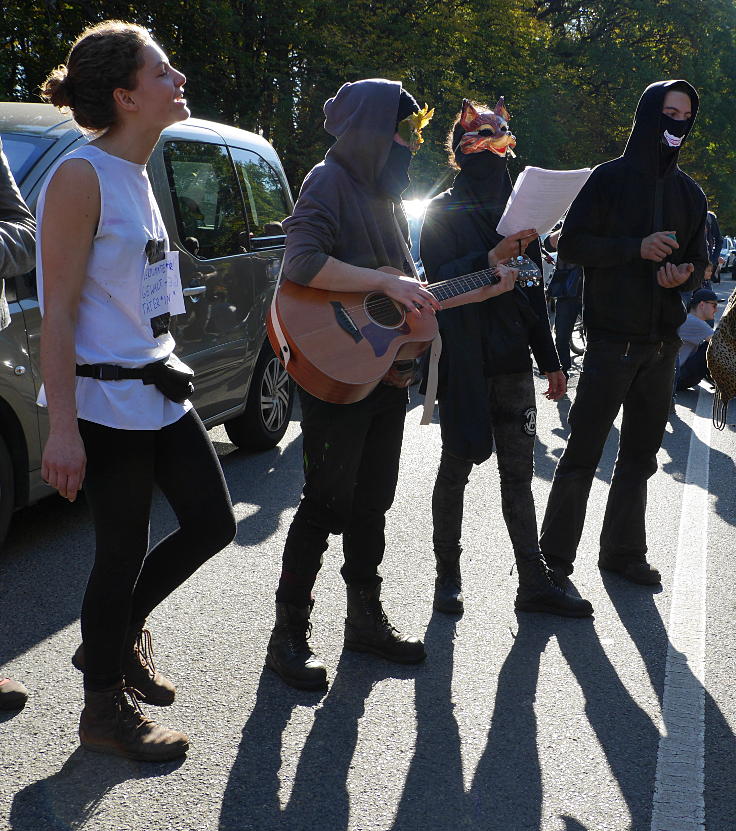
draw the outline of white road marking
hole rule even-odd
[[[704,695],[706,612],[706,570],[709,474],[712,396],[701,387],[693,420],[683,496],[677,557],[673,583],[662,715],[664,728],[659,744],[652,815],[651,831],[703,831],[705,827],[704,780]]]

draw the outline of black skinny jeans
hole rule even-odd
[[[301,501],[289,530],[283,555],[283,568],[275,599],[302,607],[307,605],[328,544],[328,534],[343,534],[344,563],[341,573],[346,583],[371,586],[380,583],[378,571],[385,549],[385,514],[392,505],[397,483],[407,399],[406,390],[380,384],[367,398],[354,404],[344,405],[325,403],[299,388],[302,411],[303,452],[305,483]]]
[[[536,515],[531,486],[533,474],[533,457],[536,432],[536,409],[533,377],[530,372],[494,376],[487,379],[492,431],[500,476],[502,512],[515,553],[530,553],[538,550]],[[433,527],[433,544],[435,553],[441,560],[455,560],[460,554],[464,493],[474,462],[453,455],[443,447],[432,499]],[[440,418],[442,413],[442,404],[440,400]]]
[[[142,625],[149,613],[204,562],[234,539],[236,527],[231,502],[219,461],[202,422],[193,408],[176,422],[159,430],[122,430],[79,419],[79,426],[87,457],[84,491],[93,517],[96,539],[95,559],[83,600],[81,624],[85,653],[85,688],[100,690],[119,682],[127,629]],[[180,527],[153,547],[148,555],[150,510],[154,485],[158,485],[176,514]]]
[[[566,448],[556,469],[542,527],[540,543],[545,559],[573,566],[583,529],[589,492],[608,435],[621,406],[623,414],[618,453],[609,492],[600,539],[601,560],[644,561],[647,550],[645,520],[647,497],[647,481],[657,470],[656,456],[660,447],[669,412],[674,378],[675,360],[680,343],[633,344],[596,341],[588,343],[575,400],[569,414],[570,434]]]

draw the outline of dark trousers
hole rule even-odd
[[[216,453],[197,413],[192,409],[178,421],[159,430],[121,430],[82,420],[78,422],[87,457],[84,491],[94,520],[96,543],[95,559],[83,600],[81,623],[85,652],[85,688],[101,690],[121,680],[121,665],[127,629],[143,622],[150,612],[210,557],[234,539],[236,527],[229,494]],[[148,552],[150,511],[154,484],[159,486],[177,516],[179,527]]]
[[[385,549],[385,514],[392,505],[397,483],[407,399],[406,390],[380,384],[368,397],[354,404],[342,405],[325,403],[299,388],[302,413],[303,454],[305,482],[301,501],[289,530],[283,554],[282,573],[276,595],[277,601],[307,606],[328,543],[329,534],[342,534],[344,559],[341,574],[347,584],[375,585],[380,582],[378,571]]]
[[[656,459],[668,417],[673,386],[675,361],[679,343],[649,344],[631,344],[596,341],[588,344],[574,404],[569,413],[570,434],[566,448],[556,469],[542,527],[540,543],[545,558],[572,564],[581,538],[590,488],[610,429],[621,407],[623,411],[618,454],[610,487],[600,540],[600,557],[609,560],[645,560],[646,546],[645,514],[647,498],[647,480],[657,471]]]
[[[567,298],[558,298],[555,302],[555,342],[562,370],[567,374],[571,368],[570,340],[577,318],[582,309],[582,299],[578,297],[571,297]]]
[[[676,384],[676,390],[681,391],[696,386],[707,376],[708,372],[706,357],[707,349],[709,341],[704,341],[687,359],[678,369]]]
[[[534,382],[531,374],[527,372],[495,376],[487,379],[493,441],[497,457],[501,489],[501,507],[514,552],[530,552],[538,549],[536,517],[531,485],[533,474],[533,456],[536,431],[536,412]],[[453,560],[460,554],[464,494],[473,462],[453,455],[443,446],[432,498],[433,526],[433,542],[435,553],[440,559]]]

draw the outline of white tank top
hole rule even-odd
[[[92,244],[79,304],[75,338],[76,364],[111,364],[134,369],[170,357],[176,343],[169,332],[154,338],[150,320],[144,319],[141,304],[142,281],[147,261],[146,246],[149,240],[164,240],[165,251],[169,251],[167,234],[147,176],[146,167],[112,155],[93,145],[86,145],[63,157],[52,169],[39,196],[37,212],[37,278],[40,307],[44,312],[43,267],[41,244],[46,189],[58,167],[70,159],[85,159],[96,171],[100,190],[100,219]],[[145,385],[138,379],[107,381],[78,377],[75,382],[78,418],[121,429],[154,430],[175,422],[192,407],[191,403],[178,404],[167,398],[153,385]],[[47,405],[43,386],[38,397],[38,404]]]

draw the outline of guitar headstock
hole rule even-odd
[[[533,261],[527,257],[520,255],[512,258],[507,264],[510,268],[517,269],[519,273],[516,282],[521,285],[529,287],[540,285],[542,278],[541,271]]]

